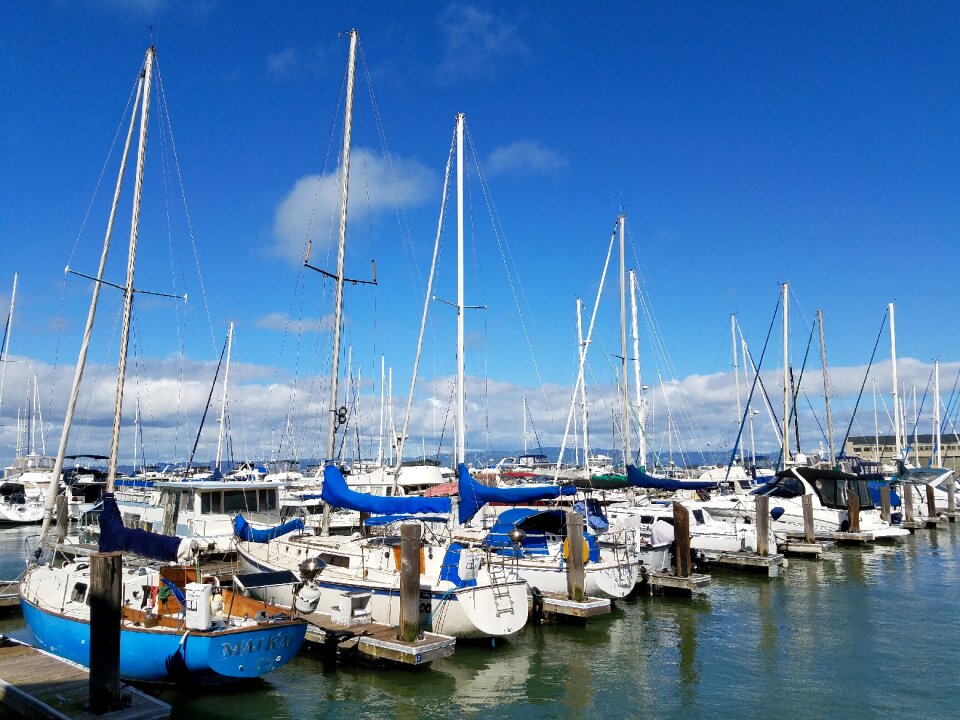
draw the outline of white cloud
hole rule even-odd
[[[448,6],[440,17],[440,24],[444,39],[444,55],[437,69],[442,78],[449,81],[467,76],[494,75],[512,60],[526,60],[531,54],[529,47],[523,40],[517,23],[512,24],[499,17],[470,5],[457,3]]]
[[[297,52],[292,48],[287,48],[279,52],[268,56],[266,62],[267,68],[271,73],[279,75],[285,75],[289,73],[297,61]]]
[[[326,243],[334,241],[340,201],[340,182],[337,171],[322,175],[309,175],[299,179],[277,208],[274,221],[274,253],[294,263],[302,263],[308,232],[313,242],[313,253],[326,250]],[[436,183],[436,174],[417,161],[393,156],[386,159],[373,150],[360,147],[351,153],[350,185],[351,189],[348,206],[348,224],[350,218],[356,219],[359,213],[380,213],[393,210],[397,206],[410,207],[428,200]]]
[[[319,318],[305,318],[293,319],[280,312],[274,312],[257,319],[255,323],[257,327],[284,332],[290,332],[295,334],[324,332],[333,329],[333,316],[329,315]]]
[[[492,175],[497,174],[515,174],[520,175],[551,174],[564,169],[568,164],[566,158],[556,151],[542,146],[539,142],[530,140],[521,140],[511,144],[494,149],[489,158],[487,164],[488,173]]]

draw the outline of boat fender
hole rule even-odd
[[[588,541],[585,538],[582,543],[582,555],[585,565],[589,560],[590,550]],[[568,560],[570,556],[569,539],[565,537],[563,545],[563,559]]]
[[[211,597],[210,603],[211,607],[211,611],[214,616],[221,616],[223,611],[224,605],[222,594],[220,593],[218,588]]]
[[[770,510],[771,517],[774,521],[778,521],[780,517],[785,513],[785,509],[779,506],[776,506]]]

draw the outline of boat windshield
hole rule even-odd
[[[794,477],[787,476],[778,478],[771,482],[758,488],[751,493],[753,495],[763,495],[771,497],[788,498],[799,497],[805,494],[805,490],[802,482]]]

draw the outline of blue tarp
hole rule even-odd
[[[658,489],[671,491],[682,490],[715,489],[718,485],[717,481],[686,480],[656,477],[649,475],[633,465],[627,465],[627,474],[629,482],[636,487]]]
[[[553,499],[563,495],[574,495],[578,489],[572,485],[544,485],[525,487],[496,488],[483,485],[473,479],[465,465],[458,465],[458,480],[460,499],[458,509],[459,521],[464,524],[472,517],[488,502],[496,502],[516,504],[532,501]]]
[[[452,508],[451,498],[427,498],[418,496],[402,497],[382,497],[354,491],[348,487],[339,469],[331,465],[324,468],[324,479],[321,495],[322,499],[333,507],[341,508],[376,514],[448,516]]]
[[[297,530],[304,528],[304,521],[300,518],[296,518],[270,529],[260,530],[254,528],[244,519],[242,515],[237,515],[234,519],[234,528],[237,535],[241,540],[263,543],[291,532]]]
[[[99,548],[100,552],[127,551],[156,560],[173,561],[177,560],[180,538],[176,536],[168,536],[139,529],[126,528],[123,524],[121,516],[113,494],[104,494],[102,498],[102,508],[99,519],[100,529]]]
[[[491,546],[500,555],[511,557],[521,557],[531,555],[549,555],[551,551],[548,542],[548,534],[567,538],[566,512],[558,509],[526,508],[515,508],[501,512],[495,523],[484,540],[484,544]],[[590,550],[588,559],[593,562],[600,562],[600,551],[596,535],[587,532],[584,536]],[[525,536],[519,549],[515,547],[508,533],[515,527],[525,530]]]
[[[573,504],[573,510],[586,517],[587,521],[589,527],[601,533],[609,529],[609,522],[605,515],[603,505],[595,498],[589,498],[584,501],[578,501]]]

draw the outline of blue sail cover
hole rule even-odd
[[[324,501],[334,507],[376,514],[403,515],[449,516],[452,508],[451,499],[447,497],[431,498],[417,496],[401,497],[383,497],[355,491],[348,487],[339,469],[329,464],[324,470],[324,479],[321,496]]]
[[[715,489],[718,485],[717,481],[687,480],[657,477],[649,475],[633,465],[627,465],[627,474],[630,484],[637,487],[671,491],[680,490],[690,490]]]
[[[269,529],[259,530],[254,528],[244,519],[242,515],[237,515],[234,519],[234,528],[237,536],[242,540],[263,543],[296,530],[303,529],[304,525],[302,518],[295,518],[287,522]]]
[[[124,526],[114,495],[105,493],[102,498],[102,508],[99,519],[100,529],[99,548],[100,552],[127,551],[156,560],[173,561],[177,560],[179,546],[182,538],[155,533],[140,529],[131,529]]]
[[[465,465],[458,465],[458,480],[460,499],[458,508],[459,522],[464,523],[471,519],[487,502],[496,502],[518,504],[532,501],[553,499],[563,495],[574,495],[578,489],[572,485],[544,485],[525,487],[496,488],[483,485],[473,479]]]

